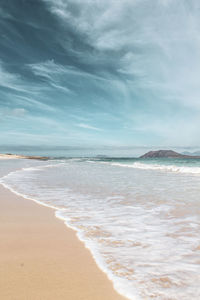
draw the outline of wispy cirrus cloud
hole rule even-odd
[[[1,61],[0,62],[0,88],[4,88],[1,91],[0,104],[2,103],[6,103],[7,100],[7,104],[8,106],[8,102],[13,103],[14,107],[15,105],[24,107],[28,106],[32,106],[39,109],[52,110],[52,106],[46,104],[41,101],[42,95],[44,88],[40,84],[33,82],[31,82],[22,77],[20,74],[8,71],[5,64]],[[38,98],[41,100],[37,100],[33,98]],[[3,100],[3,96],[5,100]],[[21,109],[20,107],[19,110]]]
[[[18,110],[25,109],[24,117],[10,116],[13,124],[5,123],[1,130],[12,131],[11,125],[17,128],[20,133],[24,129],[33,136],[43,130],[44,136],[53,128],[63,142],[69,143],[66,136],[70,136],[70,141],[78,140],[90,142],[132,144],[170,143],[195,144],[198,139],[200,123],[198,114],[200,110],[200,41],[199,37],[200,23],[200,3],[195,0],[157,0],[153,1],[141,0],[125,0],[121,1],[111,0],[43,0],[35,2],[29,1],[5,1],[0,6],[0,36],[0,109]],[[179,131],[187,133],[187,140]]]
[[[84,37],[89,45],[95,49],[93,52],[97,60],[106,62],[110,67],[110,71],[115,71],[122,81],[127,78],[125,82],[127,91],[133,93],[138,90],[141,93],[155,93],[154,102],[156,98],[166,102],[171,101],[191,107],[200,108],[199,101],[200,87],[198,78],[199,78],[200,63],[198,58],[200,49],[200,45],[198,32],[200,27],[198,9],[200,8],[200,4],[195,1],[191,1],[189,6],[188,1],[163,1],[157,0],[153,2],[134,0],[116,1],[112,0],[99,2],[98,0],[81,2],[77,0],[62,0],[58,1],[54,0],[44,0],[50,10],[58,19],[63,25],[72,27],[77,32]],[[105,77],[108,69],[104,65]]]
[[[23,83],[19,74],[16,74],[8,72],[5,67],[2,61],[0,61],[0,86],[4,88],[12,89],[17,91],[22,92],[26,91],[26,89],[24,87]]]
[[[49,80],[52,84],[55,83],[59,82],[64,76],[71,76],[84,77],[87,79],[103,81],[110,81],[112,80],[108,78],[110,77],[105,77],[98,75],[82,70],[79,68],[75,66],[67,65],[62,65],[58,63],[57,62],[56,64],[54,60],[50,60],[42,62],[28,65],[28,66],[33,72],[36,76],[38,76],[43,77]]]
[[[102,131],[103,130],[99,128],[85,123],[78,123],[80,124],[76,124],[76,126],[80,127],[80,128],[92,130],[98,131]]]
[[[45,78],[52,87],[58,89],[62,90],[63,92],[67,92],[67,93],[71,92],[69,88],[67,87],[66,83],[62,85],[61,80],[61,79],[66,72],[65,68],[61,65],[57,64],[55,64],[53,60],[49,60],[41,63],[31,64],[27,66],[33,71],[33,73],[37,76],[39,76]]]
[[[19,73],[14,72],[10,72],[6,67],[7,64],[3,63],[0,59],[0,87],[8,89],[17,93],[35,95],[33,94],[37,94],[40,89],[41,92],[41,87],[36,83],[33,82],[33,83],[28,80]]]
[[[21,95],[15,95],[15,98],[18,103],[22,105],[26,105],[28,107],[32,107],[30,108],[36,107],[41,110],[44,111],[48,111],[55,112],[55,107],[54,107],[42,102],[41,100],[37,100],[33,98],[27,96]],[[11,94],[10,97],[12,97]]]

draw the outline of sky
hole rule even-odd
[[[0,145],[95,146],[172,147],[200,147],[200,2],[195,0],[0,0]]]

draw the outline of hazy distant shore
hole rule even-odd
[[[0,159],[31,159],[44,160],[48,160],[49,158],[50,157],[42,156],[35,156],[23,155],[13,154],[8,153],[4,154],[0,154]]]

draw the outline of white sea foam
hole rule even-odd
[[[135,162],[131,164],[127,164],[117,163],[113,162],[115,163],[110,163],[114,166],[133,168],[147,170],[165,171],[177,173],[194,174],[200,175],[200,167],[189,167],[173,165],[167,165],[153,164],[147,163]]]
[[[56,209],[56,216],[64,220],[65,224],[77,231],[77,235],[91,252],[98,265],[113,282],[115,289],[129,299],[170,299],[195,300],[200,298],[200,267],[198,263],[200,256],[199,250],[200,244],[200,217],[198,213],[200,206],[198,199],[200,178],[196,176],[170,172],[156,172],[152,169],[126,168],[121,168],[115,163],[100,164],[99,162],[91,163],[81,160],[70,160],[60,163],[54,163],[49,167],[37,166],[13,172],[1,179],[2,183],[16,193],[39,203]]]

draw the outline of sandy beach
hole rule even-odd
[[[63,222],[54,216],[54,210],[37,204],[31,201],[18,196],[1,186],[0,187],[0,282],[0,299],[5,300],[54,300],[58,299],[81,300],[123,300],[124,298],[117,294],[113,288],[112,284],[107,277],[97,266],[90,253],[78,239],[73,231],[65,226]]]

